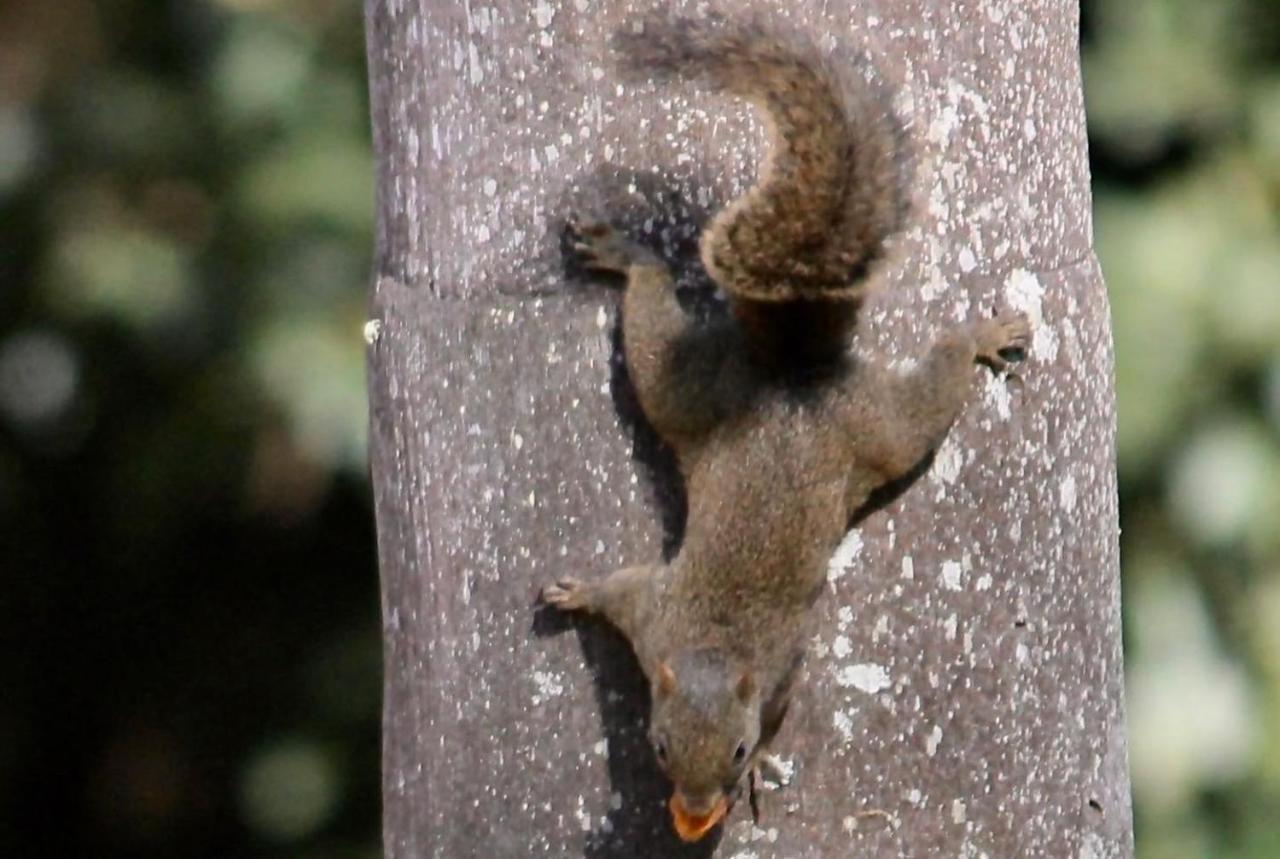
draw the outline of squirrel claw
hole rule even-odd
[[[980,360],[987,364],[996,375],[1005,375],[1009,370],[1010,361],[998,353],[981,356]]]
[[[748,799],[754,825],[759,826],[762,818],[760,806],[760,789],[759,785],[761,778],[758,768],[753,766],[749,771],[748,778]]]
[[[1032,329],[1030,321],[1024,314],[1006,311],[978,324],[975,334],[977,349],[977,360],[987,365],[997,373],[1006,373],[1010,364],[1024,360],[1030,347]]]
[[[759,825],[762,817],[760,799],[760,794],[766,790],[774,790],[790,785],[795,765],[771,754],[760,754],[748,773],[748,796],[754,824]]]
[[[774,789],[788,786],[791,782],[794,772],[794,764],[784,760],[775,754],[762,754],[757,758],[755,770],[762,785],[770,786]]]
[[[657,261],[656,254],[624,236],[608,223],[593,221],[571,221],[567,225],[570,236],[570,247],[578,257],[581,265],[587,270],[625,274],[635,264],[651,264]]]
[[[548,585],[542,589],[541,598],[543,603],[554,607],[562,611],[571,611],[584,609],[588,607],[587,585],[576,579],[566,577],[557,580],[554,584]]]
[[[612,226],[606,222],[586,219],[574,219],[570,220],[568,225],[573,234],[584,237],[597,238],[602,238],[613,232]]]

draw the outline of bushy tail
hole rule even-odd
[[[702,261],[711,277],[733,297],[762,302],[858,298],[869,265],[882,256],[886,239],[899,228],[904,218],[905,201],[900,128],[879,89],[854,72],[838,75],[811,44],[750,21],[651,18],[638,31],[618,33],[614,40],[621,67],[635,75],[687,80],[743,98],[760,108],[769,127],[770,150],[755,187],[718,214],[704,230],[700,245]]]

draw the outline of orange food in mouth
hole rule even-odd
[[[721,796],[710,812],[704,815],[693,815],[688,812],[678,795],[673,795],[669,804],[675,830],[683,841],[692,842],[699,840],[727,814],[728,804],[726,797]]]

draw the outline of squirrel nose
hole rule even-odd
[[[711,814],[722,798],[722,792],[718,790],[713,790],[709,792],[691,794],[681,791],[677,791],[677,801],[686,813],[693,816],[705,816]]]

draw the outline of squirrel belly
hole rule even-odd
[[[657,760],[674,784],[670,806],[674,828],[686,840],[698,840],[718,824],[740,793],[743,776],[762,762],[785,717],[829,560],[855,512],[876,489],[912,473],[938,447],[971,395],[977,362],[1001,372],[1027,348],[1031,330],[1026,318],[1006,312],[946,329],[906,373],[854,359],[848,350],[869,274],[905,216],[902,135],[882,93],[862,75],[834,67],[808,42],[753,21],[654,18],[613,40],[623,70],[631,75],[685,81],[747,100],[761,110],[769,129],[769,152],[754,187],[714,217],[701,234],[700,254],[708,273],[728,297],[731,315],[713,323],[698,323],[679,306],[668,265],[653,252],[603,224],[574,225],[574,247],[586,267],[626,276],[621,337],[630,380],[647,421],[676,455],[689,499],[684,541],[673,561],[630,567],[590,583],[566,576],[543,588],[542,600],[554,608],[600,614],[628,638],[652,687],[649,732]]]

